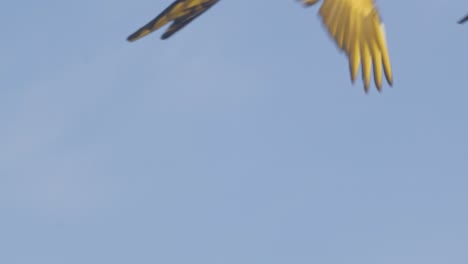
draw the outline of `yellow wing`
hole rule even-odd
[[[367,93],[369,88],[372,69],[373,68],[375,85],[381,91],[382,83],[382,68],[388,83],[392,85],[393,80],[390,60],[386,42],[384,27],[380,19],[374,0],[324,0],[319,12],[325,26],[339,48],[347,54],[349,61],[351,80],[355,82],[360,64],[364,83],[364,87]],[[307,6],[315,4],[319,0],[300,0]]]
[[[131,35],[126,40],[133,42],[172,22],[170,26],[162,36],[161,38],[164,39],[168,38],[181,29],[210,8],[220,0],[176,0],[160,14],[154,19]]]
[[[468,21],[468,15],[466,16],[457,22],[460,24],[464,23],[464,22]]]

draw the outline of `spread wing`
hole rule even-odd
[[[460,24],[461,24],[467,21],[468,21],[468,15],[466,15],[466,16],[457,22]]]
[[[355,81],[360,65],[365,89],[368,92],[373,67],[375,85],[381,91],[382,83],[382,74],[384,73],[388,83],[392,85],[393,80],[390,60],[386,42],[384,27],[380,19],[374,0],[324,0],[319,12],[325,26],[339,48],[347,54],[349,61],[350,74],[353,82]],[[315,4],[319,0],[302,0],[305,5],[310,5]]]
[[[154,19],[128,37],[127,40],[133,42],[172,22],[170,26],[162,36],[161,38],[164,39],[168,38],[202,14],[219,1],[220,0],[176,0],[160,14]]]

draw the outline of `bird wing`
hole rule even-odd
[[[220,0],[177,0],[168,7],[154,19],[129,36],[126,40],[133,42],[155,31],[169,23],[172,22],[171,26],[166,30],[161,39],[166,39],[184,27],[219,1]]]
[[[461,24],[467,21],[468,21],[468,15],[466,15],[466,16],[457,22],[460,24]]]
[[[386,42],[384,27],[379,16],[378,11],[373,0],[324,0],[319,12],[325,26],[339,48],[345,52],[348,56],[351,79],[354,82],[361,64],[362,77],[364,81],[364,87],[367,92],[370,85],[371,72],[373,67],[375,85],[381,91],[382,83],[382,68],[388,83],[392,85],[393,80],[390,60]],[[305,5],[312,5],[319,0],[302,0]]]

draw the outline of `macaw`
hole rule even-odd
[[[216,4],[220,0],[177,0],[150,22],[149,22],[127,38],[128,41],[133,42],[153,32],[169,23],[172,23],[161,37],[161,39],[166,39],[184,27],[196,18],[205,12],[211,7]]]
[[[360,64],[365,91],[369,90],[371,76],[373,67],[374,78],[375,84],[380,92],[382,85],[382,69],[388,83],[392,86],[393,80],[391,66],[386,40],[384,27],[379,16],[374,0],[323,0],[319,13],[322,18],[324,25],[339,48],[345,52],[349,60],[350,73],[352,82],[356,80]],[[177,0],[154,19],[131,35],[126,39],[129,41],[135,41],[166,25],[172,23],[161,37],[163,39],[167,39],[220,1],[218,0]],[[307,7],[315,4],[320,0],[297,0],[303,3]]]

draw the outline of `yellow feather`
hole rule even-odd
[[[376,87],[380,90],[382,86],[382,76],[384,73],[388,83],[391,85],[393,80],[390,60],[383,27],[380,20],[375,4],[373,0],[324,0],[319,12],[325,26],[338,47],[345,52],[348,57],[351,79],[354,83],[359,70],[359,66],[361,66],[362,77],[366,91],[369,89],[372,70]]]

